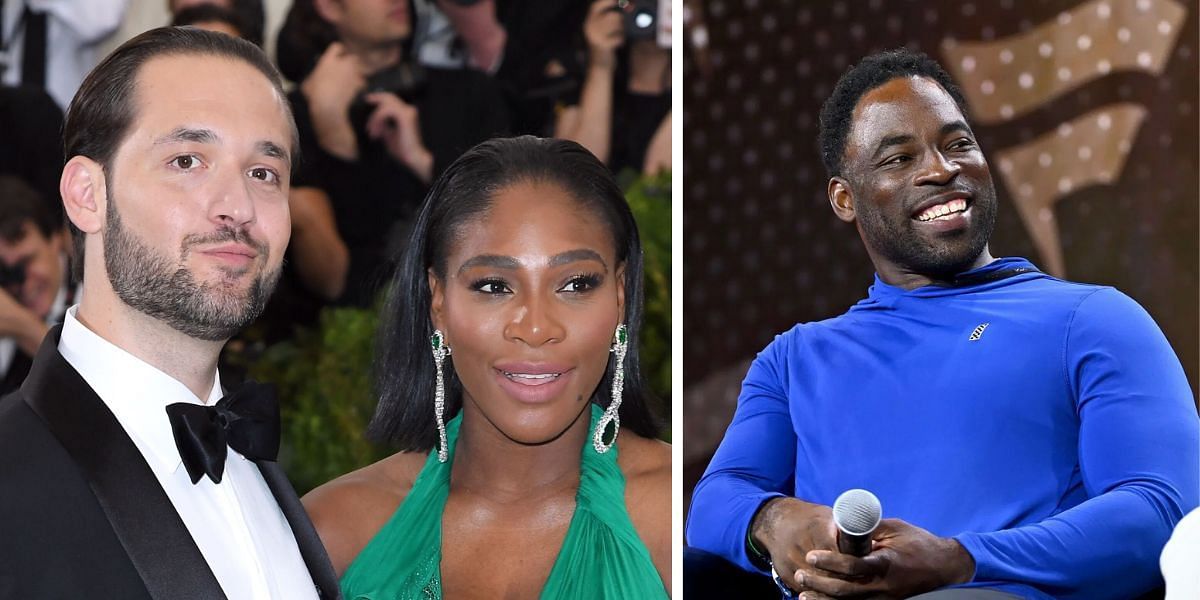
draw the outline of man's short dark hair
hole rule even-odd
[[[251,42],[247,35],[247,26],[240,14],[215,4],[201,4],[183,9],[177,12],[172,19],[171,25],[176,27],[191,26],[204,23],[215,22],[222,23],[236,30],[241,38]]]
[[[65,117],[63,135],[65,160],[84,155],[100,164],[109,178],[113,176],[112,162],[117,149],[128,133],[136,116],[135,84],[141,67],[150,59],[181,55],[202,55],[226,57],[243,61],[260,71],[272,84],[279,96],[281,108],[289,113],[288,120],[292,127],[292,164],[297,163],[298,139],[279,73],[261,49],[247,41],[227,35],[193,28],[163,27],[147,31],[124,43],[100,62],[83,81],[69,106]],[[77,281],[82,277],[83,234],[72,223],[70,228],[75,248],[73,273]]]
[[[961,91],[940,64],[922,52],[902,48],[867,56],[841,76],[832,93],[823,105],[820,114],[820,129],[818,139],[823,163],[830,177],[841,176],[846,142],[851,126],[853,112],[859,101],[865,94],[896,78],[915,76],[927,77],[935,81],[953,98],[963,116],[967,116],[967,104]]]
[[[229,0],[228,9],[237,15],[238,22],[243,24],[237,28],[242,32],[243,38],[262,48],[265,25],[265,13],[264,0]],[[169,11],[177,17],[180,12],[178,0],[168,0],[167,6]],[[207,3],[207,5],[226,6],[223,4]],[[183,25],[183,23],[172,23],[176,25]]]
[[[58,214],[38,192],[24,180],[12,175],[0,174],[0,240],[10,243],[16,243],[23,239],[25,224],[32,224],[44,237],[48,238],[60,229],[61,225],[54,216]]]
[[[276,44],[276,54],[280,71],[290,80],[298,84],[308,77],[314,69],[320,57],[330,44],[338,40],[338,34],[331,24],[323,19],[318,12],[313,0],[294,0],[278,33]]]

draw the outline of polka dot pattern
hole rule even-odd
[[[684,452],[688,462],[703,461],[717,445],[731,416],[746,363],[778,334],[797,323],[835,317],[865,295],[874,272],[853,226],[835,219],[826,198],[827,179],[816,145],[819,107],[845,68],[869,53],[910,44],[940,60],[963,87],[971,85],[961,71],[966,54],[950,51],[990,40],[993,45],[1056,23],[1062,13],[1072,14],[1072,29],[1082,21],[1098,24],[1078,31],[1092,38],[1087,52],[1078,49],[1078,37],[1054,36],[1021,45],[996,45],[994,54],[973,54],[975,83],[992,80],[991,121],[978,115],[979,94],[970,97],[974,131],[990,162],[1001,206],[990,248],[996,256],[1026,256],[1048,269],[1030,230],[1032,220],[1054,225],[1067,275],[1076,280],[1114,285],[1143,304],[1167,334],[1195,389],[1200,362],[1197,243],[1200,188],[1196,179],[1200,117],[1197,89],[1197,0],[1148,0],[1140,13],[1135,1],[1020,0],[977,1],[966,16],[960,0],[920,2],[856,0],[758,2],[752,9],[738,0],[705,0],[711,72],[706,78],[686,49],[684,62],[683,255]],[[1030,93],[1059,75],[1062,68],[1070,85],[1042,103],[1025,107],[1010,92]],[[1143,116],[1127,139],[1119,133],[1131,124],[1115,107],[1141,107]],[[1186,6],[1187,17],[1177,21],[1158,13],[1159,1]],[[1017,197],[1058,197],[1060,185],[1069,191],[1055,202],[1029,203]],[[1109,117],[1108,143],[1098,142],[1101,112]],[[1153,71],[1136,67],[1137,53],[1150,52]],[[1027,142],[1039,150],[1028,157],[1011,152]],[[1033,87],[1022,91],[1019,77],[1024,71],[1033,78]],[[1121,49],[1123,59],[1099,50],[1107,44]],[[1042,145],[1047,136],[1062,135],[1066,143]],[[1168,40],[1157,30],[1164,19],[1171,27]],[[737,74],[738,88],[730,91],[726,81]],[[1036,207],[1031,220],[1022,215],[1026,205]],[[749,41],[759,48],[753,58],[746,55]],[[1005,103],[1013,113],[1001,117]]]
[[[1175,44],[1179,28],[1188,11],[1173,0],[1148,0],[1144,10],[1118,0],[1093,0],[1068,9],[1029,31],[990,41],[963,40],[948,38],[942,42],[942,49],[948,60],[947,65],[967,96],[979,121],[989,123],[1006,121],[1026,113],[1051,100],[1115,70],[1140,70],[1161,74]]]

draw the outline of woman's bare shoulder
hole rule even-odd
[[[637,533],[650,552],[652,560],[669,591],[671,575],[672,505],[671,497],[672,485],[672,467],[671,446],[661,441],[642,437],[631,433],[622,433],[619,442],[618,462],[626,480],[626,507]]]
[[[639,485],[665,485],[664,491],[671,493],[671,445],[658,439],[644,438],[633,432],[622,432],[618,445],[619,454],[617,460],[621,471],[625,476],[626,485]]]
[[[398,453],[367,466],[346,474],[316,488],[303,497],[302,501],[328,553],[339,577],[391,517],[407,495],[426,460],[426,455],[417,453]]]

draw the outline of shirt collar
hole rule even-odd
[[[155,475],[171,474],[182,465],[165,407],[171,403],[184,402],[200,405],[216,403],[222,396],[219,373],[215,374],[213,387],[204,403],[182,383],[103,338],[82,324],[76,317],[78,304],[67,310],[59,343],[59,351],[107,406],[144,455]]]
[[[46,324],[52,326],[58,323],[66,305],[70,282],[65,280],[59,287],[51,306],[44,320]],[[63,260],[63,269],[67,268],[65,260]]]
[[[1003,285],[1010,283],[1003,280],[987,280],[981,284],[968,283],[960,286],[944,286],[928,285],[909,290],[885,283],[876,272],[874,282],[868,291],[868,300],[884,300],[890,298],[902,296],[941,296],[956,295],[988,286]],[[1026,259],[1018,257],[998,258],[983,266],[958,274],[958,278],[976,278],[1000,271],[1018,269],[1028,269],[1039,274],[1035,266]]]

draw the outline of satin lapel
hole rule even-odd
[[[290,526],[295,538],[302,557],[315,584],[320,597],[324,599],[341,599],[340,587],[331,563],[320,539],[289,480],[275,461],[255,461],[262,475]]]
[[[202,599],[225,598],[223,591],[178,514],[143,457],[111,412],[81,377],[57,351],[62,326],[56,326],[46,336],[22,389],[25,400],[42,419],[71,456],[87,480],[117,536],[152,597],[158,599]]]

